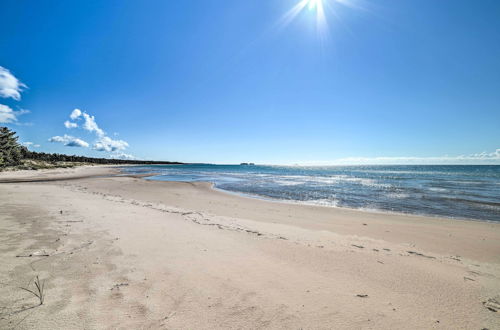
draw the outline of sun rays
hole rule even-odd
[[[284,28],[297,18],[298,15],[305,11],[312,17],[316,26],[317,35],[323,40],[327,38],[329,33],[329,27],[325,8],[327,9],[336,15],[334,5],[338,4],[351,7],[354,5],[351,2],[355,0],[301,0],[297,3],[282,16],[278,22],[278,28]]]

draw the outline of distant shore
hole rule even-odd
[[[499,324],[500,282],[500,224],[476,221],[458,221],[449,219],[379,213],[268,201],[243,197],[213,189],[210,184],[142,180],[139,175],[123,175],[117,167],[104,165],[51,170],[8,172],[0,173],[0,252],[3,265],[0,274],[0,328],[51,329],[78,328],[186,328],[193,329],[234,328],[375,329],[469,329],[494,328]],[[36,299],[21,288],[37,275],[46,282],[46,299],[43,306],[35,307]]]

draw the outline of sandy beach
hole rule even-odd
[[[494,223],[367,212],[336,208],[274,202],[238,196],[213,189],[209,183],[160,182],[121,174],[115,167],[96,166],[57,170],[8,172],[0,175],[0,329],[500,329],[500,224]],[[37,298],[21,288],[33,288],[32,280],[38,275],[45,284],[45,302],[39,307]]]

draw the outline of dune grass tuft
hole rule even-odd
[[[31,279],[28,284],[28,288],[20,287],[21,289],[26,291],[32,294],[38,298],[41,306],[42,304],[43,306],[45,296],[44,287],[45,281],[40,281],[39,276],[37,275],[34,280],[33,282],[35,286],[35,289],[31,290],[29,287],[31,283]]]

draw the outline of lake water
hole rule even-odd
[[[445,217],[465,219],[474,219],[494,221],[500,221],[500,166],[481,166],[467,165],[461,166],[435,165],[415,166],[336,166],[320,167],[225,165],[192,164],[194,165],[161,165],[126,167],[125,172],[144,173],[152,172],[161,174],[147,179],[154,180],[179,181],[204,181],[213,182],[218,189],[250,195],[257,197],[329,206]]]

